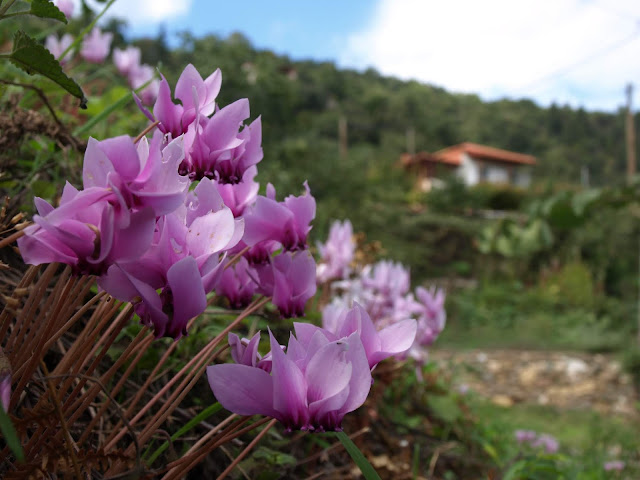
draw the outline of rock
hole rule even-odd
[[[589,366],[583,360],[575,358],[568,358],[565,364],[565,368],[566,374],[570,381],[574,382],[584,375],[589,372]]]
[[[519,380],[522,385],[528,387],[533,385],[537,380],[540,373],[544,367],[539,363],[533,363],[520,370],[519,375]]]
[[[514,402],[513,401],[510,397],[506,395],[498,394],[499,395],[494,395],[491,399],[491,400],[495,405],[503,407],[509,407],[513,406]]]

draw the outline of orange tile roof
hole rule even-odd
[[[462,154],[465,153],[472,157],[481,159],[528,165],[535,165],[537,162],[534,156],[514,152],[469,142],[465,142],[457,145],[445,148],[434,153],[433,156],[436,157],[443,163],[454,165],[460,165],[462,162]]]

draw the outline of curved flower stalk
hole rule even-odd
[[[350,220],[345,220],[344,222],[336,221],[331,226],[327,242],[323,244],[318,242],[317,246],[321,259],[317,271],[317,275],[319,283],[324,283],[331,280],[347,278],[350,273],[350,264],[354,260],[356,244],[353,240],[353,230]]]
[[[329,341],[321,332],[317,332],[309,343],[303,344],[292,335],[285,353],[270,332],[272,366],[270,373],[244,360],[242,364],[223,364],[206,367],[210,385],[218,401],[228,410],[241,415],[261,414],[278,419],[289,430],[340,431],[343,417],[363,404],[370,390],[372,379],[363,345],[357,332],[337,341]]]
[[[109,32],[103,34],[99,27],[95,27],[83,40],[80,55],[87,61],[93,63],[101,63],[108,57],[111,44],[114,35]]]

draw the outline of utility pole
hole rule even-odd
[[[413,127],[409,127],[406,132],[406,141],[407,153],[411,155],[412,158],[416,153],[416,148],[415,143],[416,145],[415,136],[415,130]]]
[[[626,87],[625,91],[627,98],[626,121],[625,120],[626,134],[627,171],[626,169],[627,182],[631,182],[636,172],[636,157],[635,134],[634,119],[632,111],[632,104],[633,86],[630,82]]]
[[[340,158],[346,158],[347,156],[348,136],[347,131],[347,120],[346,116],[342,115],[339,118],[338,127],[339,149],[339,154]]]

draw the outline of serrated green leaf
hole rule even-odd
[[[29,13],[33,15],[37,16],[41,18],[49,18],[57,20],[67,24],[67,19],[63,12],[50,0],[32,0],[31,7]]]
[[[82,90],[78,84],[64,73],[60,64],[49,51],[30,37],[24,31],[17,31],[14,36],[14,41],[13,50],[7,58],[15,65],[30,74],[38,73],[52,80],[81,101],[80,107],[85,109],[87,100]]]

